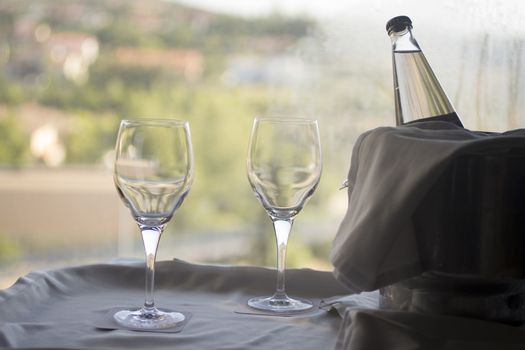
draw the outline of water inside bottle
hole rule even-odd
[[[454,110],[447,97],[443,91],[427,60],[421,51],[405,51],[401,52],[394,52],[394,63],[397,70],[395,91],[399,98],[400,106],[403,117],[403,124],[417,119],[426,118],[434,116],[441,116],[453,113]]]

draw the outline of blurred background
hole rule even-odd
[[[6,288],[30,270],[77,264],[107,262],[117,257],[143,258],[139,232],[114,189],[112,177],[113,148],[120,119],[138,117],[166,117],[190,120],[196,161],[196,177],[189,195],[167,228],[160,245],[158,259],[176,258],[198,263],[241,264],[275,266],[275,244],[270,221],[252,193],[246,178],[245,161],[253,117],[272,115],[300,116],[319,119],[324,156],[324,170],[320,187],[295,222],[288,251],[288,266],[331,270],[328,257],[332,241],[346,210],[346,192],[338,190],[348,171],[353,143],[359,134],[374,127],[394,124],[390,42],[384,28],[387,20],[401,13],[412,17],[415,36],[468,129],[502,131],[525,126],[524,72],[525,5],[516,0],[417,1],[257,0],[193,0],[175,1],[144,0],[1,0],[0,13],[0,288]]]

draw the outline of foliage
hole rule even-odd
[[[23,87],[15,82],[9,81],[4,77],[0,76],[0,104],[11,106],[18,105],[26,100],[28,95],[26,91],[24,91]]]
[[[83,112],[71,117],[71,128],[65,139],[66,149],[67,149],[66,160],[69,163],[92,163],[101,162],[104,152],[113,148],[115,143],[115,131],[118,127],[118,118],[112,115],[102,115],[94,116],[89,113]],[[93,121],[95,117],[97,122]]]
[[[17,167],[24,164],[28,161],[29,151],[29,144],[27,135],[22,128],[17,118],[13,114],[9,114],[0,120],[0,164],[6,164]]]
[[[8,264],[13,262],[17,257],[21,255],[22,252],[20,244],[13,239],[12,239],[7,236],[0,234],[0,266],[4,265],[8,265]]]

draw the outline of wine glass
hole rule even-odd
[[[322,158],[317,120],[282,118],[255,118],[251,134],[249,151],[247,159],[247,167],[248,179],[255,194],[272,220],[276,238],[277,248],[277,283],[276,290],[273,296],[251,298],[247,304],[253,308],[274,312],[290,312],[307,310],[314,305],[309,301],[302,299],[295,299],[288,297],[285,291],[285,262],[288,237],[295,217],[301,210],[318,185],[322,169]]]
[[[114,320],[123,326],[134,329],[161,329],[174,327],[184,321],[185,317],[182,313],[167,310],[161,311],[155,307],[154,292],[155,259],[160,238],[165,226],[171,219],[176,209],[181,205],[189,190],[192,182],[194,166],[189,122],[169,119],[139,119],[137,120],[123,120],[120,125],[117,139],[114,172],[114,179],[117,190],[124,203],[130,210],[133,217],[140,229],[144,246],[146,262],[145,299],[143,307],[135,310],[122,310],[114,313]]]

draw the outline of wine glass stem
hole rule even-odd
[[[153,311],[155,307],[154,298],[154,288],[155,266],[156,255],[161,235],[163,230],[163,226],[154,227],[141,225],[140,227],[145,251],[146,264],[145,285],[145,294],[144,311]]]
[[[285,299],[287,298],[285,290],[285,279],[286,257],[286,252],[288,239],[293,223],[293,219],[282,220],[278,219],[272,219],[276,238],[277,248],[277,280],[276,291],[274,295],[274,299]]]

